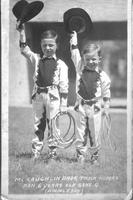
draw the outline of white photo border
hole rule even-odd
[[[2,104],[1,120],[2,126],[1,130],[2,136],[1,134],[2,142],[2,154],[1,162],[2,160],[1,170],[2,174],[1,175],[1,184],[2,182],[1,191],[2,191],[1,195],[1,199],[6,200],[6,199],[13,200],[24,199],[28,200],[32,199],[32,200],[36,199],[40,200],[65,199],[77,199],[75,200],[82,199],[82,200],[89,199],[106,199],[106,198],[110,199],[119,198],[125,200],[128,198],[128,194],[131,194],[132,184],[132,128],[132,119],[133,121],[132,114],[132,92],[133,88],[131,87],[132,85],[132,77],[133,73],[132,66],[132,54],[131,50],[132,50],[131,46],[132,42],[131,34],[132,16],[132,0],[127,0],[128,5],[127,6],[127,13],[128,23],[127,29],[128,35],[128,39],[127,46],[128,44],[127,56],[128,60],[127,77],[127,134],[127,189],[127,193],[115,194],[93,194],[81,195],[82,194],[67,195],[69,194],[61,195],[56,194],[52,195],[9,195],[8,192],[8,166],[9,168],[8,161],[8,130],[9,126],[8,121],[8,108],[9,104],[8,99],[9,93],[8,95],[9,89],[9,34],[10,29],[9,31],[10,24],[9,13],[10,5],[9,7],[10,2],[7,0],[2,0],[1,3],[1,38],[2,36],[1,43],[1,47],[2,51],[1,56],[1,62],[2,66],[1,71],[1,78],[2,82],[1,86],[2,96],[1,94]]]

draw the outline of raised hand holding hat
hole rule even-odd
[[[73,31],[71,34],[70,44],[72,47],[72,45],[76,46],[78,43],[77,35],[76,31]]]

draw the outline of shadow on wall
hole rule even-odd
[[[64,27],[62,22],[54,22],[46,23],[48,22],[41,23],[35,22],[31,22],[26,24],[26,32],[27,42],[30,47],[33,51],[37,53],[42,54],[40,46],[40,37],[42,32],[48,29],[53,29],[58,33],[59,37],[59,47],[57,51],[57,56],[63,60],[68,65],[69,69],[69,87],[68,104],[70,105],[74,105],[76,99],[75,88],[75,79],[76,75],[74,66],[71,59],[69,47],[69,42],[70,38],[69,34],[65,32]],[[90,33],[87,31],[78,36],[79,44],[79,49],[81,49],[83,44],[86,40],[105,41],[126,41],[127,37],[127,23],[125,22],[99,22],[95,23],[94,23],[92,32]],[[30,94],[32,94],[33,83],[33,79],[34,69],[29,65],[32,65],[28,62],[29,68],[28,66],[28,71],[30,90]],[[112,93],[114,93],[113,96],[115,97],[116,90],[119,89],[114,87]],[[108,66],[110,66],[110,64],[111,60],[109,58]],[[111,70],[109,70],[110,72],[111,74]],[[121,95],[120,93],[119,98]],[[125,94],[126,96],[126,91]]]

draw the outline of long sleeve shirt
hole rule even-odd
[[[68,92],[68,68],[66,64],[60,59],[57,59],[55,54],[53,57],[57,62],[57,65],[52,78],[52,85],[56,85],[59,89],[59,92],[62,94],[67,94]],[[21,53],[28,59],[31,61],[32,65],[33,66],[35,70],[33,78],[34,82],[33,95],[36,91],[37,85],[37,81],[39,70],[39,63],[41,59],[40,55],[35,53],[26,45],[26,46],[19,48],[21,49]]]
[[[81,58],[81,56],[78,48],[72,49],[71,47],[71,56],[73,63],[74,63],[77,74],[76,77],[76,91],[78,96],[85,100],[89,100],[102,98],[105,102],[107,100],[105,99],[110,99],[111,94],[110,91],[110,87],[111,81],[107,74],[102,70],[100,70],[97,66],[95,70],[96,71],[86,70]]]

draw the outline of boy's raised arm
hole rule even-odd
[[[18,21],[16,25],[16,30],[18,30],[20,34],[20,46],[22,44],[26,44],[26,37],[25,32],[25,28],[23,24],[20,26],[19,23],[21,22]]]
[[[77,35],[76,31],[72,31],[74,32],[71,34],[70,44],[71,58],[74,64],[76,69],[78,69],[79,63],[81,60],[80,52],[79,51],[78,46],[78,42]]]
[[[23,55],[33,63],[35,63],[37,60],[37,54],[35,54],[35,53],[31,51],[30,47],[27,45],[26,40],[25,27],[23,23],[20,27],[19,22],[19,20],[16,25],[16,29],[19,33],[19,38],[20,36],[19,40],[20,50]]]

